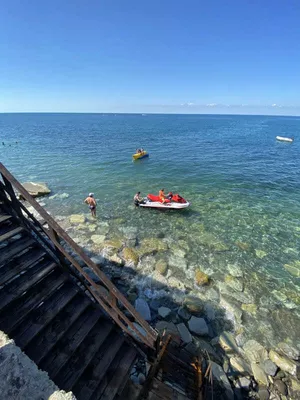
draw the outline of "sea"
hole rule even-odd
[[[131,229],[135,232],[137,243],[144,238],[159,238],[169,244],[169,250],[154,256],[173,261],[169,266],[171,273],[195,292],[204,293],[206,289],[195,284],[192,277],[196,268],[210,276],[209,289],[221,295],[212,301],[228,301],[228,296],[233,295],[232,307],[242,307],[242,330],[248,338],[254,338],[272,347],[282,340],[299,347],[300,317],[300,222],[300,117],[268,116],[206,115],[104,114],[62,114],[56,113],[21,114],[0,114],[0,161],[22,182],[29,181],[46,182],[51,189],[51,196],[42,199],[46,209],[55,217],[66,218],[72,214],[87,214],[88,210],[83,201],[89,192],[93,192],[98,203],[98,220],[107,223],[106,237],[111,237]],[[157,194],[161,188],[179,194],[192,203],[186,210],[162,212],[157,210],[133,207],[133,196],[139,190],[144,197],[149,193]],[[149,158],[133,161],[132,155],[140,146],[149,152]],[[276,135],[295,137],[294,143],[277,142]]]

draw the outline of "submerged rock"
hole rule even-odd
[[[242,310],[255,315],[257,311],[257,305],[253,304],[242,304],[241,309],[242,307]]]
[[[179,308],[177,314],[178,312],[178,316],[182,319],[186,321],[188,321],[191,317],[191,315],[186,308],[182,306],[182,307]]]
[[[242,314],[241,305],[236,301],[232,298],[226,295],[222,294],[220,300],[220,306],[223,307],[226,311],[226,315],[228,319],[232,321],[237,325],[239,326],[242,322]]]
[[[136,266],[137,266],[139,259],[138,254],[131,248],[125,247],[123,250],[123,258],[124,258],[126,262],[132,263]]]
[[[85,223],[86,219],[84,215],[80,214],[74,214],[69,217],[69,218],[70,223],[73,224],[81,224]]]
[[[184,305],[189,312],[196,313],[203,312],[204,310],[204,304],[202,300],[193,296],[187,296],[184,301]]]
[[[181,290],[185,290],[185,284],[180,280],[172,276],[168,279],[168,283],[170,287],[175,288]]]
[[[257,257],[261,259],[265,257],[266,255],[267,257],[267,253],[265,251],[257,249],[255,249],[255,253]]]
[[[157,238],[146,238],[141,241],[138,251],[140,256],[144,256],[154,254],[161,251],[165,251],[169,249],[167,243]]]
[[[224,371],[221,366],[220,366],[216,363],[212,361],[211,362],[211,368],[213,376],[224,388],[225,389],[225,393],[226,399],[230,400],[234,400],[234,394],[230,384],[226,375]]]
[[[236,241],[235,244],[237,247],[244,251],[248,251],[250,249],[250,245],[247,243],[239,241]]]
[[[168,263],[163,260],[159,260],[155,265],[155,270],[162,275],[165,275],[167,273],[168,267]]]
[[[231,264],[227,266],[229,274],[233,276],[234,277],[238,278],[243,277],[243,270],[242,272],[241,267],[236,264]]]
[[[262,362],[267,359],[268,359],[268,353],[267,351],[261,344],[254,340],[249,340],[244,344],[243,348],[246,356],[250,362],[258,363]]]
[[[261,366],[253,362],[251,364],[252,371],[255,379],[257,383],[261,383],[263,385],[267,387],[269,384],[268,378],[266,374]]]
[[[200,286],[205,285],[207,285],[209,282],[209,277],[206,273],[202,272],[198,267],[195,272],[195,280],[196,284]]]
[[[207,324],[204,318],[199,318],[192,316],[190,320],[188,321],[189,329],[192,332],[198,335],[208,335],[209,331]]]
[[[290,264],[284,264],[284,268],[291,274],[294,276],[299,277],[300,277],[300,261],[297,260]]]
[[[151,321],[151,312],[147,302],[145,300],[141,298],[137,298],[135,301],[135,308],[138,313],[143,317],[143,319],[147,321]]]
[[[46,183],[41,182],[37,183],[33,182],[26,182],[21,185],[29,192],[30,195],[34,197],[38,197],[46,195],[51,193],[51,191],[48,187]]]
[[[92,242],[97,245],[99,245],[103,243],[105,239],[105,236],[103,235],[92,235],[91,238]]]
[[[221,347],[226,351],[224,352],[239,353],[239,351],[240,351],[236,343],[234,336],[231,332],[224,332],[220,335],[219,339],[219,343]]]
[[[299,380],[300,376],[300,364],[292,360],[291,360],[284,356],[282,356],[273,350],[269,351],[269,356],[271,360],[272,361],[282,370],[289,373],[290,374],[297,377]]]
[[[279,344],[278,342],[278,349],[288,357],[294,360],[299,360],[300,356],[300,351],[297,349],[284,342],[280,342]]]
[[[226,275],[225,278],[225,283],[233,289],[237,291],[243,292],[243,286],[244,286],[242,281],[239,277],[239,279],[237,279],[230,275]]]
[[[252,370],[251,369],[250,365],[242,358],[238,356],[235,356],[230,358],[230,363],[233,369],[241,374],[246,375],[250,374]]]
[[[275,376],[278,369],[276,365],[269,359],[266,359],[262,364],[262,366],[266,374],[271,376]]]

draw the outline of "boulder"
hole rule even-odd
[[[36,197],[40,197],[51,193],[51,191],[46,184],[47,183],[38,182],[40,183],[30,182],[26,182],[21,185],[29,192],[29,193],[31,196]]]
[[[191,315],[185,307],[181,306],[178,310],[178,312],[177,313],[180,318],[186,321],[188,321],[191,317]]]
[[[207,324],[204,318],[198,318],[194,316],[193,315],[189,321],[188,320],[189,330],[192,332],[198,335],[208,335],[209,331]]]
[[[251,369],[250,365],[242,358],[238,356],[235,356],[230,358],[230,364],[234,370],[243,375],[248,375],[252,372]]]
[[[139,259],[138,255],[132,248],[126,247],[123,250],[123,258],[124,258],[126,262],[131,263],[135,266],[137,266]]]
[[[135,308],[138,313],[143,317],[143,319],[147,321],[151,321],[151,312],[147,302],[145,300],[141,298],[137,298],[135,301]]]
[[[81,224],[85,223],[86,219],[84,215],[80,214],[74,214],[69,217],[69,222],[72,224]]]
[[[271,376],[275,376],[278,369],[276,365],[269,359],[266,359],[262,364],[262,366],[266,374]]]
[[[159,315],[163,318],[167,318],[171,313],[171,309],[163,306],[161,307],[159,307],[158,312]]]
[[[253,362],[256,363],[262,362],[267,359],[268,359],[268,353],[267,351],[261,344],[254,340],[249,340],[244,344],[243,348],[246,356],[251,363]]]
[[[159,321],[156,325],[156,329],[162,334],[164,331],[166,335],[170,335],[175,338],[177,338],[179,337],[179,333],[174,323],[163,321]]]
[[[220,366],[216,363],[212,361],[211,362],[211,369],[213,377],[224,387],[225,392],[224,394],[227,400],[234,400],[234,394],[230,384],[226,375],[224,371],[221,366]]]
[[[278,347],[279,351],[280,351],[289,358],[294,360],[298,360],[300,356],[300,352],[299,349],[295,348],[288,344],[284,342],[280,342],[279,344],[278,342]]]
[[[261,384],[267,387],[269,384],[268,378],[262,367],[260,365],[253,362],[251,364],[253,375],[257,383]]]
[[[282,370],[289,373],[290,374],[297,377],[299,380],[300,376],[300,364],[284,356],[282,356],[276,352],[272,350],[269,353],[269,355],[270,359]]]
[[[209,282],[209,277],[206,273],[202,272],[198,267],[195,272],[195,280],[196,284],[200,286],[207,285]]]
[[[144,256],[154,254],[161,251],[165,251],[169,249],[167,243],[157,238],[147,238],[141,240],[139,249],[138,250],[140,257]]]
[[[192,336],[187,328],[184,323],[179,323],[181,324],[177,324],[176,326],[179,333],[182,341],[183,341],[183,343],[187,344],[191,342],[192,342]]]
[[[239,349],[236,343],[234,336],[231,332],[226,332],[226,331],[222,333],[219,338],[219,343],[225,352],[230,353],[239,353],[240,350]]]

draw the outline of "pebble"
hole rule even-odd
[[[260,400],[269,400],[270,395],[268,390],[263,388],[264,389],[259,389],[258,394]]]
[[[263,369],[260,365],[253,363],[251,363],[251,366],[254,377],[257,383],[260,383],[267,387],[269,384],[268,378]]]
[[[247,389],[249,389],[251,384],[251,380],[245,377],[242,377],[238,379],[239,386],[243,389],[249,390]]]
[[[187,344],[193,341],[191,340],[193,339],[191,334],[187,328],[184,323],[179,323],[181,324],[177,324],[176,326],[180,335],[181,339],[183,342],[183,343]]]
[[[262,364],[264,370],[266,374],[271,376],[275,376],[276,373],[278,369],[277,367],[271,360],[267,359]]]

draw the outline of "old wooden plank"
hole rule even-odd
[[[102,344],[111,332],[113,327],[111,322],[106,321],[102,320],[103,321],[99,321],[89,333],[70,360],[67,366],[57,374],[54,379],[58,386],[62,388],[67,391],[71,390],[93,358],[95,354],[99,349]]]
[[[0,236],[0,242],[2,242],[11,238],[14,236],[15,236],[23,231],[23,228],[19,226],[7,231]]]
[[[10,304],[0,315],[0,329],[1,329],[8,334],[27,318],[28,314],[36,308],[43,301],[59,288],[66,280],[67,276],[61,273],[60,269],[56,269],[53,273],[48,276],[43,280],[41,281],[39,285],[35,285],[33,289],[28,291],[25,295]]]
[[[14,257],[18,256],[20,254],[24,251],[28,249],[33,245],[37,243],[36,242],[33,238],[27,237],[22,237],[22,238],[9,244],[5,247],[5,251],[3,248],[0,255],[0,265],[5,265],[3,264],[7,262]]]
[[[102,396],[101,395],[101,400],[113,400],[120,386],[126,378],[128,374],[128,372],[137,356],[136,350],[132,347],[129,347],[126,353],[122,358],[116,370],[113,378],[109,382]]]
[[[92,307],[79,317],[66,333],[60,341],[52,350],[41,362],[39,366],[42,369],[47,371],[52,380],[64,367],[90,331],[98,321],[101,316],[101,310],[96,310]]]
[[[86,296],[82,296],[81,294],[77,294],[70,302],[51,322],[40,334],[35,340],[26,347],[25,351],[28,356],[38,365],[41,361],[52,349],[66,333],[67,331],[72,325],[86,309],[91,303],[90,299]]]
[[[23,349],[32,340],[36,337],[36,336],[69,302],[76,295],[77,291],[73,284],[68,282],[61,287],[37,309],[33,311],[30,315],[22,325],[22,330],[19,326],[16,333],[12,332],[15,341],[18,346]]]
[[[10,302],[16,299],[20,296],[27,290],[42,279],[58,266],[54,263],[46,259],[32,268],[28,270],[24,273],[1,289],[0,294],[0,310],[7,306]]]
[[[14,259],[1,268],[0,269],[0,279],[1,285],[7,282],[11,279],[16,277],[21,272],[33,266],[38,262],[46,255],[45,251],[41,248],[32,248],[31,251],[28,251],[24,254]]]
[[[110,342],[107,346],[103,345],[98,352],[93,360],[93,364],[94,368],[89,368],[89,374],[84,373],[80,381],[76,385],[73,390],[78,400],[88,400],[93,398],[93,394],[96,389],[106,373],[107,370],[116,356],[124,342],[124,338],[120,333],[114,332],[109,336]]]

